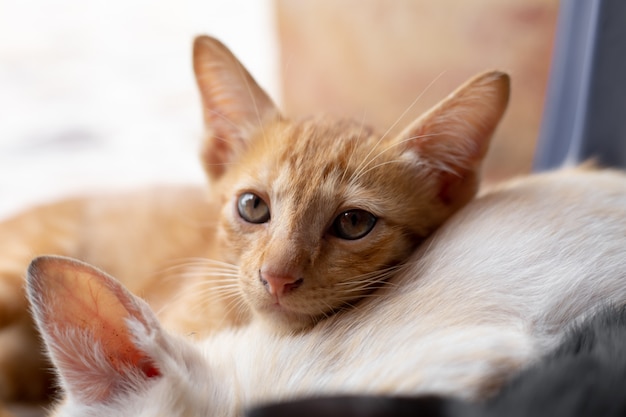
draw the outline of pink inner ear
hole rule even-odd
[[[210,176],[212,180],[217,180],[223,175],[226,170],[226,167],[231,157],[231,148],[232,144],[227,144],[223,139],[212,137],[206,139],[202,153],[202,161],[206,171]]]
[[[128,371],[137,370],[148,378],[159,377],[161,373],[154,361],[135,344],[135,336],[131,333],[127,323],[128,319],[135,319],[147,326],[147,320],[134,297],[123,288],[119,282],[88,265],[61,258],[41,258],[35,261],[29,272],[29,286],[38,322],[42,329],[46,340],[54,343],[49,343],[53,357],[58,357],[59,372],[80,376],[82,369],[91,374],[102,368],[102,363],[95,363],[90,351],[95,346],[99,346],[111,368],[118,374],[119,381],[107,381],[107,375],[95,378],[99,380],[75,382],[75,388],[83,391],[86,384],[90,384],[89,393],[101,393],[95,399],[100,400],[111,394],[110,388],[129,376]],[[76,344],[67,339],[68,334],[89,334],[91,346]]]
[[[478,182],[477,176],[470,171],[467,171],[459,175],[447,172],[440,173],[440,185],[438,197],[442,203],[450,207],[459,206],[471,199],[476,190]]]
[[[162,376],[159,370],[155,365],[151,364],[147,364],[147,365],[142,366],[142,370],[146,376],[146,377],[150,378]]]

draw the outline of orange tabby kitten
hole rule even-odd
[[[472,79],[397,136],[380,133],[360,123],[323,117],[293,121],[285,118],[228,49],[215,39],[200,36],[194,43],[194,67],[204,107],[207,132],[201,156],[211,185],[209,199],[198,189],[161,189],[124,195],[79,198],[31,210],[0,225],[0,381],[0,398],[36,397],[42,386],[35,384],[42,360],[23,294],[23,273],[32,256],[48,253],[70,256],[92,263],[118,277],[133,292],[143,296],[157,312],[165,326],[178,332],[206,333],[220,327],[248,322],[253,316],[278,332],[292,332],[309,327],[320,319],[357,302],[383,283],[424,238],[473,197],[478,187],[479,168],[491,136],[507,105],[509,90],[509,77],[499,72],[488,72]]]
[[[237,330],[226,329],[197,342],[173,336],[162,328],[147,304],[125,290],[119,282],[87,265],[66,258],[40,257],[29,268],[28,292],[36,319],[67,395],[50,416],[63,417],[172,417],[241,416],[245,408],[261,403],[313,396],[370,393],[393,395],[442,394],[478,401],[495,392],[503,381],[516,370],[541,356],[563,336],[569,326],[608,305],[625,306],[626,294],[626,174],[613,171],[571,170],[536,175],[510,182],[470,202],[429,237],[390,280],[394,285],[361,302],[357,308],[340,312],[299,334],[278,335],[252,323]]]

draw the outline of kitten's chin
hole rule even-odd
[[[259,310],[255,310],[256,315],[260,318],[259,322],[260,322],[271,331],[283,334],[288,333],[294,333],[299,332],[311,327],[315,324],[315,320],[308,314],[296,312],[290,310],[281,305],[271,304],[273,305],[266,306]]]

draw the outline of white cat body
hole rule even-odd
[[[396,394],[441,393],[471,398],[480,397],[489,377],[500,378],[530,360],[532,352],[528,337],[515,329],[484,325],[459,326],[440,330],[418,325],[402,334],[406,330],[393,326],[382,332],[356,327],[353,335],[349,330],[341,340],[320,337],[276,336],[259,327],[225,333],[194,346],[181,339],[166,337],[165,345],[155,340],[164,336],[147,335],[135,322],[138,337],[146,352],[158,365],[163,376],[151,380],[140,374],[126,375],[128,388],[104,402],[86,403],[84,398],[73,397],[71,393],[53,415],[59,417],[101,417],[113,415],[123,417],[158,417],[239,416],[248,407],[270,401],[323,394],[356,393],[385,393]],[[100,361],[107,361],[104,352]]]
[[[57,258],[39,258],[29,270],[29,294],[37,320],[68,396],[52,415],[59,417],[118,416],[167,417],[237,416],[247,407],[262,402],[319,394],[356,393],[440,393],[475,399],[494,391],[505,378],[557,341],[565,327],[596,310],[603,303],[623,304],[626,298],[626,177],[619,172],[578,169],[533,176],[511,182],[478,198],[457,213],[420,248],[387,288],[378,291],[353,309],[335,314],[307,333],[279,337],[253,326],[236,331],[228,331],[196,343],[164,333],[147,305],[133,297],[111,279],[83,265]],[[128,313],[122,320],[131,324],[132,336],[123,350],[135,350],[142,360],[109,370],[85,374],[84,368],[112,361],[109,342],[98,332],[100,316],[92,326],[81,321],[67,325],[55,317],[73,306],[53,301],[61,295],[55,285],[73,288],[85,280],[114,294]]]

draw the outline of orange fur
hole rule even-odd
[[[0,387],[0,398],[34,398],[40,396],[46,385],[41,370],[43,361],[23,294],[23,274],[31,258],[45,253],[76,257],[115,275],[125,286],[148,301],[166,327],[180,333],[204,335],[221,327],[244,324],[254,317],[278,332],[293,332],[308,328],[319,320],[354,304],[385,283],[388,277],[427,236],[474,196],[478,187],[479,168],[493,132],[507,105],[509,77],[499,72],[487,72],[472,79],[397,136],[377,132],[361,123],[324,116],[292,121],[283,116],[230,51],[215,39],[199,36],[194,45],[194,65],[208,130],[201,157],[210,183],[210,193],[194,188],[159,189],[113,196],[83,197],[33,209],[0,224],[0,378],[9,381]],[[238,203],[246,192],[257,196],[252,211],[267,206],[268,218],[257,224],[243,219]],[[366,232],[346,239],[340,226]],[[17,328],[22,336],[3,342],[11,328]]]
[[[81,262],[65,258],[43,257],[33,260],[28,273],[28,294],[35,316],[67,395],[50,416],[64,417],[147,416],[241,416],[244,409],[256,404],[322,395],[371,394],[399,395],[438,394],[479,401],[495,393],[511,375],[558,345],[571,326],[609,305],[623,306],[626,299],[626,261],[626,175],[620,171],[571,169],[535,175],[503,184],[468,203],[427,239],[390,280],[395,286],[382,289],[355,308],[331,316],[306,332],[281,336],[254,323],[235,330],[229,328],[194,343],[163,331],[149,305],[127,291],[113,278]]]
[[[354,303],[385,281],[391,271],[428,235],[474,196],[478,186],[479,169],[491,136],[507,105],[509,90],[509,77],[499,72],[487,72],[472,79],[397,136],[391,136],[350,120],[339,120],[324,116],[293,121],[282,116],[265,93],[230,52],[215,39],[200,36],[194,44],[195,70],[205,109],[204,113],[208,131],[203,154],[203,161],[217,197],[223,204],[217,232],[221,248],[225,248],[224,259],[237,267],[238,289],[253,313],[276,329],[291,331],[308,327],[319,319]],[[363,210],[377,218],[374,227],[362,238],[350,240],[339,237],[333,231],[333,221],[354,209]],[[259,224],[243,220],[236,207],[238,198],[246,193],[253,193],[268,210],[268,219]],[[278,281],[278,289],[272,287],[272,279]]]

